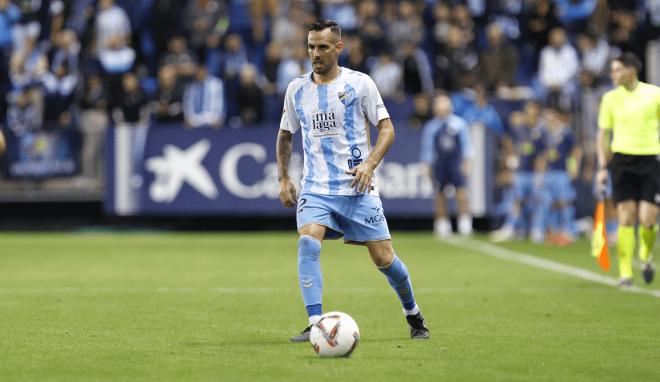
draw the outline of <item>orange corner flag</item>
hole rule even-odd
[[[594,216],[594,229],[592,237],[591,249],[592,255],[596,258],[599,265],[604,271],[608,271],[610,267],[610,261],[606,234],[605,211],[604,201],[601,200],[597,203]]]

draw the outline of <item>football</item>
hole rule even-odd
[[[315,352],[321,357],[350,357],[357,346],[360,338],[359,329],[357,323],[348,314],[340,312],[330,312],[323,315],[317,324],[312,326],[310,334],[310,341]]]

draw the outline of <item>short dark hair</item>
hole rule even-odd
[[[642,65],[641,61],[634,53],[630,52],[626,52],[616,57],[612,60],[617,61],[621,63],[626,67],[631,67],[635,69],[639,73],[642,69]]]
[[[333,33],[340,37],[341,37],[341,29],[336,21],[331,20],[327,19],[320,19],[315,22],[310,24],[307,26],[309,31],[322,31],[329,28],[331,31]]]

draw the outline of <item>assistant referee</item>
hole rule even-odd
[[[633,53],[625,53],[611,62],[611,77],[616,88],[605,93],[601,102],[598,121],[599,127],[597,150],[599,168],[597,179],[602,188],[607,183],[608,176],[612,176],[613,194],[619,224],[617,242],[617,251],[619,262],[620,281],[619,286],[624,287],[631,286],[633,277],[632,264],[633,254],[636,246],[635,233],[635,225],[639,222],[638,232],[639,254],[642,265],[642,275],[646,283],[650,283],[653,279],[655,271],[651,252],[658,232],[657,220],[660,202],[660,88],[637,80],[642,65],[640,61]]]

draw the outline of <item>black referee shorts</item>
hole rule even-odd
[[[612,181],[614,202],[617,203],[628,200],[646,201],[660,206],[660,155],[632,155],[615,153],[609,163],[608,166]]]

